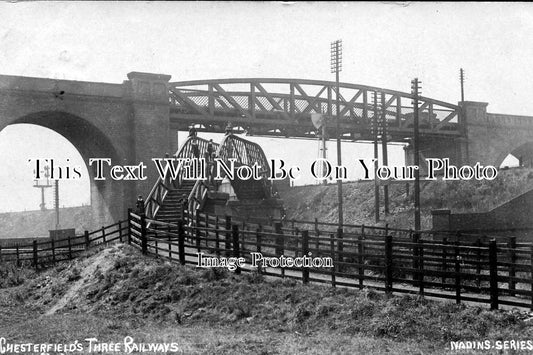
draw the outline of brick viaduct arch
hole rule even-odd
[[[129,73],[128,80],[121,84],[113,84],[69,81],[9,76],[0,76],[0,130],[12,124],[24,123],[42,126],[52,130],[65,137],[78,150],[86,165],[91,183],[91,204],[93,208],[93,228],[124,216],[128,207],[134,206],[137,194],[146,195],[157,177],[157,172],[153,170],[152,158],[162,156],[173,148],[169,134],[168,113],[168,95],[166,86],[170,76],[139,73]],[[94,181],[94,168],[88,166],[89,158],[111,158],[113,165],[136,165],[141,161],[147,166],[146,181],[114,181],[107,175],[106,181]],[[43,144],[53,144],[53,142],[43,142]]]
[[[479,162],[485,165],[492,165],[499,167],[508,154],[512,154],[517,158],[522,158],[524,165],[532,165],[533,159],[533,117],[487,113],[487,103],[475,102],[464,102],[461,103],[466,121],[467,149],[468,158],[467,161],[471,164]]]
[[[100,181],[94,179],[94,169],[88,165],[89,158],[110,158],[115,162],[119,162],[122,160],[118,153],[118,149],[114,144],[105,134],[86,119],[61,111],[45,111],[43,112],[35,112],[14,120],[13,122],[7,122],[7,125],[24,123],[38,125],[52,130],[66,138],[77,149],[85,163],[90,180],[91,204],[96,221],[106,224],[110,222],[114,219],[121,216],[122,211],[119,206],[109,203],[111,201],[124,201],[124,191],[114,180]],[[64,170],[66,162],[60,161],[56,159],[54,163],[56,167],[60,167]]]

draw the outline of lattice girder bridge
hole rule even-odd
[[[170,83],[170,127],[183,130],[192,125],[197,125],[199,131],[223,132],[227,122],[232,122],[236,131],[245,131],[252,135],[260,135],[314,138],[319,133],[312,123],[310,118],[313,113],[324,114],[327,124],[327,134],[331,137],[337,137],[336,124],[337,114],[335,82],[311,80],[262,78],[264,79],[233,79],[186,81]],[[339,83],[339,100],[340,132],[343,139],[359,140],[373,140],[373,121],[376,114],[378,122],[382,121],[382,111],[385,115],[389,141],[402,141],[413,136],[413,121],[412,94],[380,88],[346,83]],[[419,102],[420,132],[422,136],[452,138],[463,135],[463,131],[459,106],[421,96]],[[380,95],[384,95],[383,102]]]

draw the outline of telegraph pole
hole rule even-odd
[[[45,211],[46,210],[45,199],[45,189],[51,187],[53,187],[52,186],[49,179],[50,175],[49,172],[50,168],[47,164],[44,168],[45,171],[44,176],[46,180],[39,181],[41,180],[35,178],[33,187],[42,189],[41,190],[41,202],[40,207],[41,211]],[[38,175],[37,173],[36,176]]]
[[[464,105],[462,104],[464,101],[464,87],[465,77],[463,68],[460,68],[460,77],[461,99],[461,109],[459,119],[460,127],[462,127],[462,130],[464,137],[468,137],[468,131],[466,121],[466,117],[464,111]],[[467,162],[469,159],[469,146],[468,144],[464,144],[465,153]]]
[[[388,141],[387,134],[387,125],[385,105],[385,95],[382,91],[381,96],[381,115],[382,121],[381,119],[382,125],[381,129],[382,143],[382,162],[384,166],[388,166],[388,155],[387,148],[388,150],[387,141]],[[384,197],[384,211],[386,217],[389,213],[389,199],[388,182],[385,182],[383,187]]]
[[[54,201],[56,216],[56,230],[59,230],[60,228],[59,217],[59,180],[55,180],[55,189],[54,194],[55,192]]]
[[[380,217],[379,216],[380,200],[379,191],[379,187],[377,174],[378,166],[378,102],[377,91],[373,91],[373,97],[374,109],[372,125],[373,129],[373,136],[374,158],[374,181],[375,203],[375,223],[379,222]]]
[[[327,157],[326,137],[326,124],[325,119],[324,121],[321,128],[322,142],[322,158],[324,159],[324,163],[322,165],[323,170],[322,173],[324,174]],[[323,185],[327,185],[327,179],[324,179],[323,181]]]
[[[342,68],[342,40],[337,40],[331,43],[331,72],[336,74],[336,119],[337,141],[337,163],[339,167],[342,165],[341,152],[341,139],[340,122],[339,85],[339,74]],[[338,228],[342,228],[343,224],[343,207],[342,184],[342,180],[337,178],[338,196]]]
[[[420,193],[419,150],[419,99],[420,91],[421,87],[419,85],[421,82],[416,78],[411,81],[411,86],[413,98],[414,122],[414,165],[419,168],[415,170],[415,182],[414,191],[415,219],[415,230],[417,233],[420,229]]]
[[[460,68],[460,78],[461,96],[461,102],[465,101],[464,100],[464,80],[465,80],[464,76],[464,72],[463,68]]]

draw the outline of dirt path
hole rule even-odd
[[[116,244],[113,248],[102,250],[103,251],[93,258],[90,264],[85,266],[81,272],[80,278],[73,283],[63,297],[44,314],[46,315],[51,315],[62,309],[74,299],[82,288],[87,284],[98,268],[103,272],[107,271],[112,266],[108,255],[116,250],[117,246]]]

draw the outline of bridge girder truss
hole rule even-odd
[[[262,135],[313,138],[320,134],[310,120],[311,114],[320,113],[326,117],[327,134],[331,137],[337,137],[336,124],[337,114],[335,82],[292,79],[221,79],[178,82],[170,83],[170,119],[172,128],[183,129],[195,124],[200,131],[223,132],[228,121],[233,123],[234,132],[245,131],[252,135]],[[341,83],[339,87],[339,98],[340,134],[343,139],[373,140],[373,119],[377,115],[378,127],[383,121],[384,113],[390,141],[402,141],[413,136],[413,110],[412,103],[413,95],[391,90],[354,84]],[[452,137],[462,136],[463,132],[459,106],[425,97],[419,97],[420,134],[429,137]],[[384,105],[381,105],[381,94],[384,94]],[[379,98],[375,105],[374,94]]]

